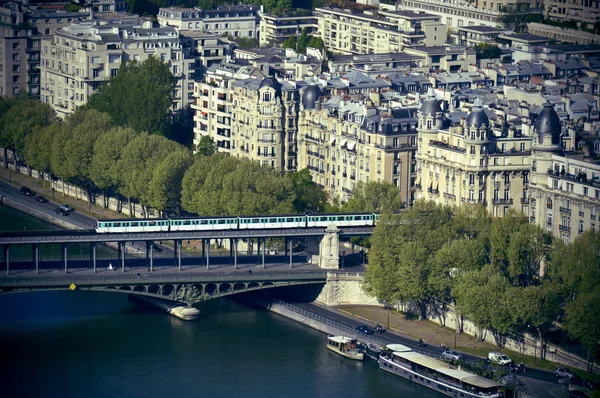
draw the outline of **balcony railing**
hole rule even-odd
[[[563,207],[559,207],[559,211],[563,213],[571,214],[571,208]]]
[[[493,199],[492,203],[495,205],[512,205],[513,203],[513,199],[511,198],[509,199]]]
[[[570,232],[570,226],[566,225],[561,225],[563,224],[559,225],[559,230],[561,231]]]

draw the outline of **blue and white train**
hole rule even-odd
[[[358,226],[374,226],[381,216],[374,213],[346,213],[344,214],[285,215],[253,216],[225,217],[170,218],[136,219],[121,219],[97,220],[96,232],[101,233],[155,232],[184,231],[228,230],[247,229],[309,228],[316,227],[326,227],[331,224],[341,227]]]

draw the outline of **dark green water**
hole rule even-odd
[[[125,294],[93,292],[37,292],[0,296],[0,397],[11,397],[290,397],[441,397],[436,393],[379,370],[373,361],[353,362],[326,350],[324,334],[269,312],[255,309],[227,300],[214,300],[201,305],[202,318],[194,322],[185,322],[158,311],[130,302]],[[0,211],[0,229],[6,216],[15,217],[25,225],[39,221],[5,208]]]

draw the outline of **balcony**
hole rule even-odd
[[[521,203],[524,204],[528,204],[529,202],[528,198],[527,197],[523,197],[522,199],[521,197]]]
[[[570,226],[568,225],[561,225],[563,224],[559,225],[559,230],[562,231],[566,232],[570,232]]]
[[[493,199],[492,203],[494,204],[492,205],[512,205],[513,203],[513,199],[511,198],[509,199]]]
[[[563,207],[559,207],[559,211],[562,213],[569,214],[571,214],[571,208]]]
[[[445,193],[442,195],[446,198],[455,200],[456,198],[457,197],[453,194],[447,193]]]

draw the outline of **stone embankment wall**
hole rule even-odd
[[[363,281],[362,274],[356,273],[328,273],[327,278],[327,283],[315,301],[329,306],[344,305],[383,305],[375,298],[367,295],[362,287]]]

